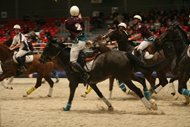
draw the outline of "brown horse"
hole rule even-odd
[[[9,49],[7,46],[1,44],[0,47],[0,55],[1,67],[3,72],[0,76],[0,81],[2,81],[6,78],[13,76],[16,76],[22,74],[30,74],[36,72],[38,73],[37,80],[35,86],[29,89],[23,96],[24,97],[28,96],[30,94],[36,89],[41,86],[42,82],[42,78],[43,78],[49,83],[50,87],[49,92],[47,96],[50,97],[52,96],[53,88],[54,83],[51,78],[51,73],[54,69],[56,67],[54,63],[52,62],[48,62],[44,64],[39,62],[39,60],[41,56],[40,54],[34,54],[33,57],[33,61],[26,63],[26,67],[27,69],[25,72],[21,73],[19,72],[18,74],[17,66],[18,68],[18,64],[14,62],[13,57],[14,52],[10,50]],[[31,54],[30,56],[32,56]],[[27,55],[26,57],[28,57]]]

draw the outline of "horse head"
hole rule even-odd
[[[163,49],[168,52],[172,52],[171,51],[175,52],[176,55],[177,53],[177,56],[181,56],[179,55],[183,52],[186,45],[185,42],[187,40],[187,36],[185,35],[186,33],[181,29],[179,25],[174,24],[174,25],[169,26],[167,30],[165,31],[167,32],[162,33],[160,37],[155,41],[154,46],[157,50]]]
[[[66,45],[63,44],[56,41],[49,41],[46,45],[42,53],[40,60],[40,62],[45,63],[49,61],[51,61],[55,59],[59,54],[60,56],[60,54],[63,50],[64,48],[65,50]]]
[[[7,45],[1,44],[0,45],[0,60],[3,61],[8,60],[6,59],[12,58],[13,55],[13,51],[10,50],[9,47],[5,46]]]
[[[106,52],[112,50],[108,48],[107,45],[106,35],[99,35],[92,40],[90,40],[86,41],[86,48],[91,48],[93,50],[101,52],[101,53]]]

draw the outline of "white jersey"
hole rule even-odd
[[[19,49],[20,50],[24,50],[29,51],[30,50],[28,45],[26,37],[21,33],[20,33],[16,35],[15,35],[13,39],[12,45],[17,45],[15,44],[21,43],[21,45]],[[22,44],[22,42],[23,42],[23,43]]]

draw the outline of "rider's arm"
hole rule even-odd
[[[19,48],[22,42],[18,43],[14,40],[16,40],[14,36],[12,44],[9,49],[11,50],[15,50],[15,49]]]
[[[128,40],[130,41],[137,40],[141,39],[142,35],[140,32],[139,34],[137,34],[133,36],[131,36]]]
[[[19,43],[15,45],[11,45],[10,50],[14,50],[20,47],[21,43]]]

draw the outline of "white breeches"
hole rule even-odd
[[[21,57],[28,53],[30,51],[20,50],[16,53],[16,57],[15,55],[16,58]]]
[[[138,50],[143,50],[148,47],[151,43],[152,42],[147,41],[143,41],[138,45],[137,50],[140,51]]]
[[[70,62],[74,62],[73,63],[77,62],[78,56],[80,51],[84,49],[85,47],[85,42],[83,41],[78,40],[80,41],[76,44],[72,44],[71,50],[70,53]]]

